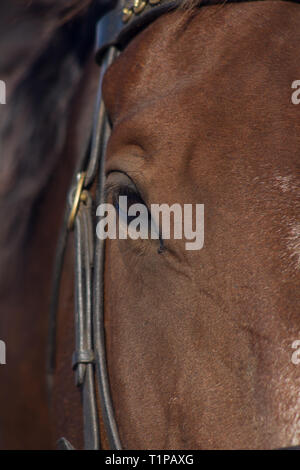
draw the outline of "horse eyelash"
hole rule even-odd
[[[138,198],[140,203],[145,205],[147,209],[150,220],[151,218],[151,212],[148,207],[145,203],[143,199],[138,190],[129,187],[123,184],[119,184],[118,182],[114,182],[106,185],[104,190],[105,202],[111,197],[113,202],[114,207],[116,207],[114,201],[122,195],[127,197],[134,196]],[[160,245],[156,252],[159,254],[163,254],[165,250],[164,241],[159,233],[159,243]]]
[[[125,185],[121,185],[118,183],[111,183],[106,186],[104,192],[105,199],[106,201],[111,197],[113,201],[114,201],[121,196],[134,197],[136,197],[139,201],[137,202],[144,204],[147,208],[148,212],[150,211],[149,210],[147,206],[143,200],[139,192],[133,188],[131,188]]]

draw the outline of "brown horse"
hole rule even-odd
[[[166,449],[275,448],[300,444],[299,366],[292,362],[292,345],[299,337],[300,245],[300,177],[298,152],[300,141],[300,107],[292,103],[292,83],[300,78],[297,49],[300,38],[300,5],[286,1],[236,2],[218,5],[213,1],[199,8],[187,2],[187,11],[180,9],[161,15],[132,40],[106,73],[103,85],[104,99],[113,129],[106,154],[107,196],[110,202],[134,186],[132,197],[150,207],[152,203],[203,203],[205,207],[205,245],[201,251],[187,251],[183,240],[164,240],[164,250],[159,252],[156,240],[109,240],[106,244],[104,302],[108,367],[113,404],[123,448]],[[43,180],[43,195],[35,209],[26,251],[26,278],[22,281],[23,296],[15,294],[17,286],[11,283],[7,303],[2,305],[1,333],[15,357],[8,356],[1,396],[0,430],[2,447],[42,447],[50,444],[42,362],[46,333],[46,309],[51,297],[50,272],[64,201],[72,170],[88,142],[98,71],[91,61],[83,62],[80,78],[72,82],[72,107],[68,100],[71,118],[48,166],[48,179]],[[71,233],[66,254],[58,316],[56,369],[52,400],[53,441],[65,435],[76,448],[82,448],[81,394],[74,386],[70,363],[74,345],[73,292],[73,241]],[[33,429],[29,425],[32,413],[35,418]]]

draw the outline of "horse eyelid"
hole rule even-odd
[[[151,212],[148,207],[145,203],[140,193],[132,181],[132,186],[127,186],[118,182],[112,182],[105,185],[104,192],[106,202],[111,196],[114,201],[118,197],[124,193],[128,196],[131,195],[135,196],[139,199],[139,203],[141,203],[146,206],[150,221],[152,219]],[[164,242],[159,229],[159,241],[160,245],[157,251],[159,255],[160,254],[164,253],[165,249]]]

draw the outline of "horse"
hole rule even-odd
[[[299,36],[300,8],[296,1],[166,2],[126,3],[121,13],[123,25],[116,42],[109,42],[108,53],[101,46],[96,53],[102,72],[94,128],[91,140],[91,119],[98,80],[98,70],[91,60],[83,64],[78,95],[73,95],[73,105],[56,166],[43,189],[43,196],[35,210],[35,223],[30,222],[30,247],[27,252],[29,278],[26,287],[28,304],[44,327],[31,332],[23,307],[22,320],[31,338],[46,338],[45,306],[53,301],[50,343],[51,373],[48,377],[51,399],[52,442],[59,439],[64,448],[100,447],[99,435],[103,448],[148,449],[272,449],[299,445],[299,376],[293,346],[299,338],[299,211],[300,207],[299,136],[299,107],[293,103],[294,84],[300,73],[296,59]],[[123,195],[130,196],[130,204],[143,202],[148,209],[153,204],[205,204],[204,245],[201,250],[187,251],[184,239],[109,239],[99,242],[95,235],[96,205],[103,201],[113,203]],[[63,250],[58,251],[59,276],[55,278],[57,290],[53,298],[49,273],[59,229],[63,224]],[[92,330],[83,328],[87,345],[81,348],[82,297],[87,298],[86,321],[95,316]],[[87,285],[93,278],[92,307],[88,291],[80,291],[82,271]],[[87,183],[89,164],[94,153],[98,159],[97,171]],[[91,222],[96,249],[90,250],[90,236],[80,235]],[[87,269],[83,265],[90,257],[90,251],[97,254]],[[76,348],[73,364],[78,387],[74,385],[71,357]],[[77,173],[83,169],[72,181],[72,191],[68,192],[72,172]],[[103,10],[114,10],[116,2],[107,3]],[[63,208],[66,197],[68,203],[63,223]],[[46,348],[33,347],[35,355]],[[17,377],[24,385],[28,377]],[[80,242],[87,245],[83,255]]]

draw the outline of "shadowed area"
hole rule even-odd
[[[62,218],[66,193],[76,160],[86,147],[90,131],[90,121],[86,118],[78,135],[80,142],[77,146],[77,131],[74,127],[70,136],[70,116],[78,114],[74,101],[80,102],[80,90],[85,69],[93,50],[94,42],[95,22],[102,11],[105,2],[70,0],[66,2],[39,0],[25,1],[2,1],[0,7],[0,77],[7,84],[7,104],[0,108],[0,213],[2,222],[0,232],[0,290],[1,300],[0,337],[7,343],[7,365],[1,367],[0,408],[0,447],[6,449],[49,448],[53,446],[50,430],[48,403],[45,380],[46,348],[52,267],[58,231]],[[76,148],[68,151],[69,141],[76,142]],[[96,94],[93,90],[89,102],[93,103]]]

